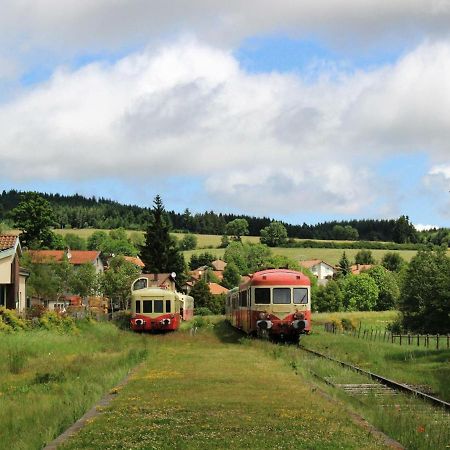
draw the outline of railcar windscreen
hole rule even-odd
[[[148,280],[144,278],[139,278],[133,285],[133,290],[137,290],[144,289],[148,287]]]
[[[150,300],[144,300],[143,303],[143,313],[152,313],[153,311],[153,302]]]
[[[255,304],[270,304],[270,288],[255,288]]]
[[[141,311],[141,301],[138,300],[137,302],[136,300],[136,304],[135,309],[136,313],[140,313]]]
[[[171,311],[171,302],[170,300],[166,300],[166,313],[170,313]]]
[[[164,305],[163,304],[163,300],[155,300],[154,303],[154,313],[163,313],[163,309]]]
[[[294,304],[307,304],[308,302],[308,289],[306,288],[294,288],[293,291]]]
[[[289,288],[274,288],[273,291],[273,303],[276,304],[290,304],[291,302],[291,289]]]

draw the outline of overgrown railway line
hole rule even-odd
[[[447,412],[450,412],[450,403],[424,392],[419,390],[415,387],[400,383],[361,368],[352,364],[347,363],[331,357],[314,350],[312,350],[300,345],[299,349],[319,357],[333,362],[345,368],[353,371],[372,379],[395,392],[402,392],[421,399],[441,408]],[[345,391],[350,392],[353,390],[353,392],[365,393],[370,390],[373,391],[374,388],[367,387],[370,385],[359,385],[359,389],[356,385],[338,385],[329,381],[324,379],[328,384],[332,384],[337,387],[342,387]]]

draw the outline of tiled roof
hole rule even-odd
[[[15,247],[17,239],[17,236],[11,235],[0,235],[0,251],[8,249]]]
[[[228,291],[228,289],[216,283],[211,283],[213,282],[209,283],[208,284],[209,288],[212,295],[226,294]]]
[[[93,263],[101,253],[98,251],[70,250],[67,256],[70,263],[76,265],[80,265],[86,263]],[[63,250],[31,250],[30,253],[33,261],[36,262],[54,261],[59,262],[63,260],[64,256],[67,252]]]
[[[124,256],[123,258],[127,261],[132,263],[137,266],[144,269],[145,265],[142,260],[138,257]]]
[[[318,259],[313,259],[311,260],[307,260],[299,261],[299,264],[303,267],[308,268],[308,269],[315,266],[316,265],[321,263],[323,261]]]
[[[227,264],[226,262],[220,259],[216,259],[218,260],[212,261],[211,265],[213,266],[216,271],[223,271],[225,268]]]
[[[373,265],[367,264],[357,264],[351,266],[351,273],[355,275],[357,275],[364,271],[366,271],[373,267]]]

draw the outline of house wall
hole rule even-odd
[[[0,259],[0,284],[10,284],[11,282],[11,265],[13,258],[13,256],[9,256],[11,257],[7,257]]]
[[[23,312],[26,308],[26,276],[20,275],[19,278],[19,291],[18,306],[17,308],[19,312]]]

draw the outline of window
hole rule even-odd
[[[164,312],[169,313],[171,312],[171,302],[170,300],[166,300],[166,311]]]
[[[294,304],[307,304],[308,302],[308,289],[306,288],[294,288],[293,293],[294,300]]]
[[[143,302],[143,313],[152,313],[153,311],[153,302],[150,300],[146,300],[144,301]]]
[[[135,302],[136,304],[135,309],[136,313],[140,313],[141,311],[141,301],[139,300]]]
[[[247,306],[247,291],[241,291],[239,294],[240,306],[245,307]]]
[[[163,313],[163,300],[155,300],[154,303],[154,313]]]
[[[133,285],[133,290],[138,290],[147,288],[148,282],[149,281],[145,278],[141,278],[137,280],[136,280],[134,284]]]
[[[254,300],[255,304],[270,304],[270,288],[255,288],[255,296]]]
[[[291,289],[289,288],[274,288],[273,291],[273,303],[276,304],[290,304],[291,302]]]

